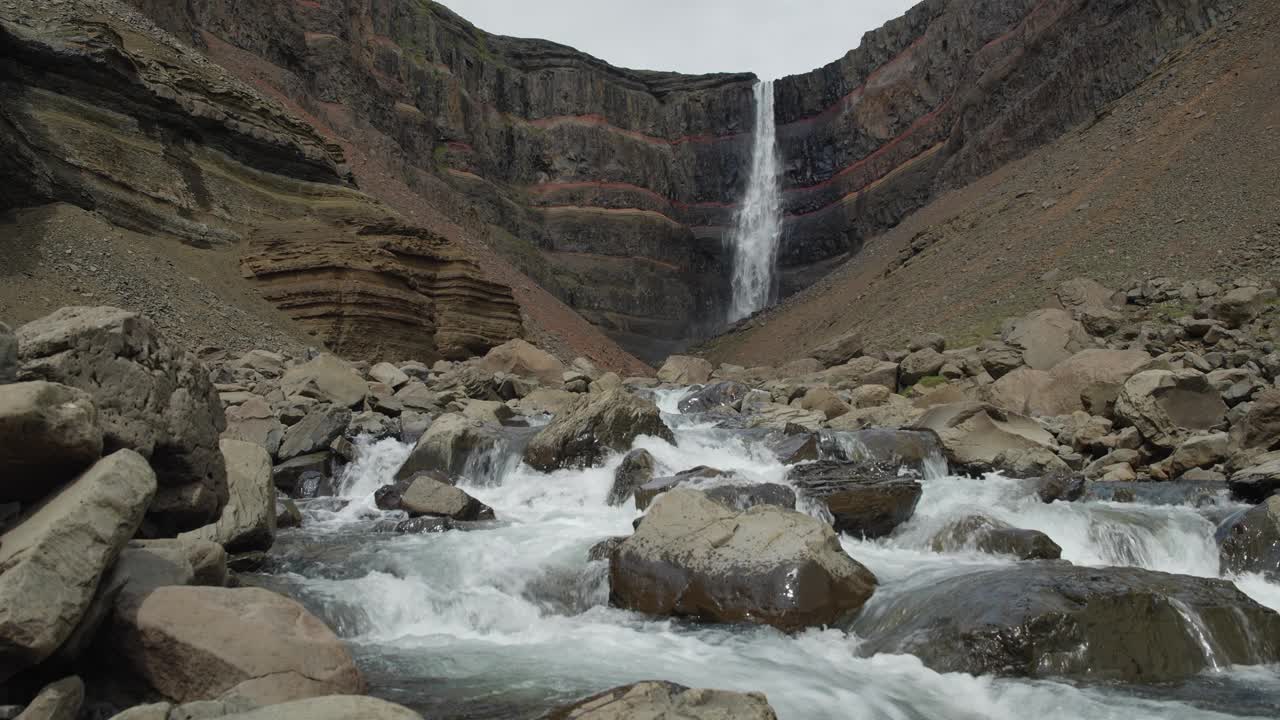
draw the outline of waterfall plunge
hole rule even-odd
[[[733,238],[733,255],[732,302],[728,312],[730,322],[734,322],[768,306],[773,291],[774,271],[781,230],[780,166],[776,142],[773,83],[768,80],[756,84],[754,89],[756,113],[751,170],[748,188],[736,220]]]

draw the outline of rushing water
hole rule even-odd
[[[364,445],[342,480],[345,508],[330,499],[305,503],[306,527],[282,533],[273,552],[276,574],[257,579],[300,598],[351,642],[375,694],[410,705],[432,718],[535,718],[556,705],[605,688],[644,679],[667,679],[691,686],[765,692],[783,720],[982,718],[1163,718],[1268,717],[1280,716],[1280,680],[1274,667],[1224,668],[1172,687],[1092,686],[935,673],[909,655],[856,656],[859,637],[828,628],[788,635],[766,628],[712,626],[645,616],[609,607],[605,564],[587,562],[587,549],[605,537],[629,534],[636,510],[604,504],[620,456],[599,468],[541,474],[518,463],[519,437],[463,486],[498,512],[501,522],[469,531],[404,536],[375,532],[375,523],[387,515],[377,510],[369,495],[392,475],[409,450],[393,440]],[[1019,527],[1042,530],[1062,546],[1064,558],[1081,565],[1129,565],[1201,576],[1218,575],[1213,522],[1197,508],[1101,502],[1041,504],[1027,484],[993,475],[980,480],[951,477],[936,465],[926,473],[924,494],[914,518],[891,537],[872,542],[843,538],[845,550],[874,571],[882,583],[863,613],[875,613],[899,594],[925,589],[943,577],[1011,564],[1012,559],[972,552],[936,553],[928,549],[932,534],[951,520],[978,511]],[[662,472],[709,464],[757,481],[784,482],[786,469],[764,448],[692,418],[668,415],[677,443],[643,438],[636,443],[653,453]],[[1265,605],[1280,609],[1280,586],[1251,575],[1236,579],[1240,588]],[[657,398],[663,411],[674,411],[677,394]]]
[[[733,238],[733,256],[732,301],[729,312],[729,322],[746,317],[768,305],[773,292],[775,263],[781,232],[781,210],[780,165],[776,141],[773,81],[764,81],[756,84],[754,90],[756,111],[750,176],[746,194],[737,217]]]

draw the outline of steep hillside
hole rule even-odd
[[[1280,6],[1257,0],[1241,4],[1234,18],[1167,58],[1135,91],[1100,109],[1096,118],[1043,149],[964,188],[944,195],[885,234],[869,240],[857,258],[815,285],[707,347],[713,359],[752,365],[797,357],[833,337],[858,328],[877,346],[894,347],[921,331],[942,331],[958,346],[987,336],[1002,318],[1045,304],[1059,281],[1076,276],[1090,276],[1116,288],[1156,275],[1184,279],[1204,277],[1273,276],[1280,270],[1280,201],[1273,188],[1280,162],[1280,78],[1272,71],[1280,61]]]

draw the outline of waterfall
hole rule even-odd
[[[728,312],[730,322],[737,321],[767,306],[773,290],[774,270],[781,230],[780,166],[776,140],[773,81],[764,81],[756,84],[754,89],[756,113],[750,178],[746,194],[736,219],[733,240],[732,302]]]

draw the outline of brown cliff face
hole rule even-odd
[[[0,13],[0,180],[6,184],[0,211],[60,201],[93,210],[114,226],[155,236],[158,242],[180,242],[210,248],[249,244],[245,265],[267,295],[338,352],[369,357],[433,359],[478,353],[521,333],[520,314],[509,289],[488,281],[457,246],[424,230],[407,227],[390,208],[355,189],[340,149],[326,142],[314,129],[237,80],[199,54],[154,29],[131,9],[110,0],[76,0],[59,4],[33,3]]]

